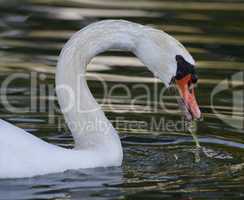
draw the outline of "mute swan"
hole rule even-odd
[[[86,66],[94,56],[111,48],[125,50],[133,52],[149,69],[157,77],[168,87],[172,78],[175,77],[178,88],[183,99],[188,112],[188,118],[199,118],[201,114],[194,95],[194,92],[190,85],[195,82],[195,78],[194,67],[195,63],[192,57],[184,47],[175,39],[164,32],[149,27],[126,21],[120,20],[105,20],[90,25],[74,34],[69,41],[65,44],[59,57],[56,72],[56,88],[58,100],[66,121],[72,133],[75,143],[75,149],[66,149],[46,142],[5,121],[0,120],[0,178],[14,178],[29,177],[51,173],[63,172],[69,169],[89,168],[115,166],[121,166],[123,155],[120,139],[117,133],[93,97],[87,85],[84,75],[86,71]],[[106,128],[102,130],[96,128],[83,131],[81,127],[88,122],[94,122],[94,127],[97,120],[104,123]]]

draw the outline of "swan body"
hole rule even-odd
[[[85,79],[86,67],[94,56],[109,49],[120,49],[133,52],[157,77],[164,82],[166,86],[169,85],[171,78],[175,76],[177,65],[175,59],[176,54],[182,55],[190,64],[195,64],[194,60],[184,47],[175,39],[162,31],[157,30],[153,28],[122,20],[105,20],[88,26],[73,35],[63,48],[58,61],[56,75],[56,91],[60,107],[74,139],[75,145],[74,149],[66,149],[46,142],[5,121],[0,120],[0,178],[14,178],[29,177],[51,173],[63,172],[69,169],[92,168],[97,167],[120,166],[123,158],[123,153],[119,136],[93,97],[88,87]],[[84,128],[88,122],[94,124],[93,128],[85,129]],[[98,122],[102,122],[105,128],[98,128]]]

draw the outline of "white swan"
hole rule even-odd
[[[132,52],[161,80],[168,86],[172,78],[178,74],[180,78],[178,80],[179,89],[189,113],[195,118],[200,117],[200,112],[195,100],[193,91],[191,94],[188,82],[192,80],[193,74],[191,70],[181,70],[181,65],[187,69],[189,64],[190,67],[195,64],[194,60],[184,47],[175,39],[162,31],[157,30],[149,27],[126,21],[118,20],[107,20],[92,24],[74,34],[70,40],[65,44],[58,61],[56,75],[56,83],[58,100],[66,121],[72,133],[75,143],[75,149],[67,149],[54,145],[48,143],[7,122],[0,120],[0,178],[12,178],[29,177],[51,173],[62,172],[69,169],[89,168],[115,166],[121,166],[123,155],[120,139],[116,131],[108,120],[99,106],[91,94],[84,77],[87,65],[94,56],[110,48],[127,50]],[[97,121],[103,122],[107,129],[97,130],[97,127],[90,129],[85,132],[82,129],[86,123],[91,122],[97,123]],[[71,89],[71,93],[66,92]]]

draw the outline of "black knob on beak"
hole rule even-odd
[[[195,84],[196,84],[198,80],[198,76],[195,74],[193,74],[192,77],[192,83]]]

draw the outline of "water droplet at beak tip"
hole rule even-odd
[[[195,120],[197,121],[203,121],[204,119],[205,118],[201,115],[200,117]]]

